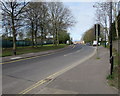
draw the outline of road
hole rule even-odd
[[[70,48],[67,50],[62,51],[46,56],[39,57],[27,60],[24,60],[16,62],[4,64],[2,66],[2,74],[3,82],[2,80],[3,87],[2,85],[3,90],[3,94],[17,94],[19,93],[30,86],[43,79],[49,76],[54,73],[66,68],[66,67],[70,66],[76,62],[80,61],[88,56],[93,53],[95,49],[89,46],[82,45],[78,44],[79,45],[75,45],[74,48]]]

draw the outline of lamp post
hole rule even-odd
[[[112,49],[112,0],[110,3],[110,62],[111,64],[110,75],[112,75],[113,69],[113,62]]]

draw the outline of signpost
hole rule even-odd
[[[95,35],[97,43],[97,58],[99,58],[98,51],[99,38],[100,34],[100,24],[95,24]]]

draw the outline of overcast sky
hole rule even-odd
[[[77,22],[74,27],[70,28],[68,31],[71,35],[71,36],[73,39],[73,41],[77,41],[80,40],[85,31],[91,28],[95,23],[95,8],[93,8],[93,5],[96,3],[92,2],[62,2],[68,7],[69,7],[72,12],[72,13],[74,17]]]

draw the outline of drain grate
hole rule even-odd
[[[49,82],[49,81],[53,80],[50,78],[46,78],[45,81]]]

